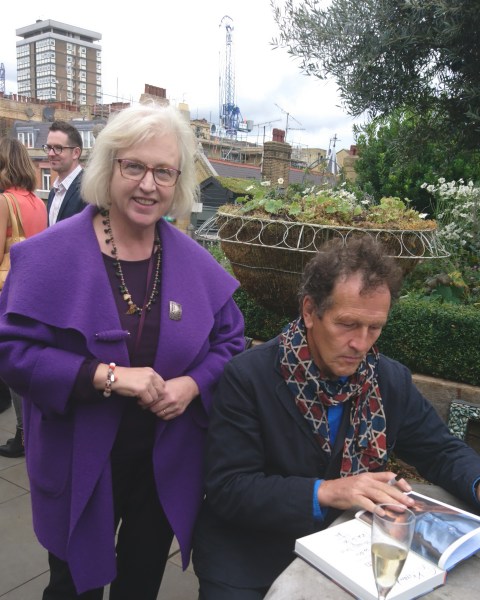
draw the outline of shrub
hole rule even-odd
[[[378,344],[383,353],[401,362],[414,372],[473,385],[480,385],[480,346],[478,342],[480,338],[480,312],[474,307],[438,303],[413,299],[403,299],[393,307],[389,320],[381,335]]]

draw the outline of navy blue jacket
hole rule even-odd
[[[61,205],[56,222],[58,222],[82,211],[86,206],[86,204],[81,197],[80,192],[80,188],[83,172],[83,168],[70,185],[66,193]],[[51,207],[55,194],[55,190],[53,187],[50,191],[47,202],[47,212],[49,217]],[[50,221],[48,224],[51,225]]]
[[[349,418],[349,409],[345,410],[331,458],[322,451],[307,422],[298,409],[280,371],[278,356],[278,338],[235,356],[226,367],[217,389],[209,431],[206,464],[206,498],[196,527],[193,559],[195,570],[200,577],[220,581],[239,587],[268,587],[295,557],[293,551],[296,538],[312,533],[327,526],[339,515],[338,511],[330,509],[326,521],[320,522],[313,518],[313,489],[317,478],[331,479],[339,476],[344,438]],[[472,504],[474,482],[480,475],[480,457],[465,443],[452,435],[435,410],[413,384],[409,370],[399,363],[381,355],[379,363],[379,382],[386,415],[388,452],[416,467],[424,478]]]

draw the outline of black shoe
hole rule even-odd
[[[8,440],[5,445],[0,446],[0,456],[12,458],[18,458],[24,456],[25,452],[24,447],[23,433],[23,429],[17,427],[16,433],[15,437]]]
[[[10,396],[0,396],[0,413],[2,413],[10,407],[12,405]]]

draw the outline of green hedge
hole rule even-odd
[[[480,385],[480,312],[476,307],[407,299],[403,299],[393,307],[389,321],[383,331],[378,346],[383,353],[402,362],[413,372],[474,385]]]
[[[240,309],[243,314],[245,321],[245,335],[256,340],[266,341],[277,335],[290,320],[287,316],[281,316],[262,307],[241,288],[239,288],[234,295],[235,300]]]
[[[393,308],[387,325],[384,329],[378,343],[380,350],[385,354],[403,363],[414,373],[423,374],[472,385],[480,385],[480,311],[476,307],[442,304],[430,301],[402,299]],[[289,320],[287,316],[280,316],[259,306],[244,290],[240,289],[235,293],[235,299],[245,318],[246,328],[245,334],[249,337],[265,341],[277,335]]]

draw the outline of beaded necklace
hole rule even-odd
[[[159,293],[159,289],[162,253],[160,240],[156,231],[152,253],[150,259],[149,274],[147,284],[147,291],[151,275],[151,267],[154,255],[156,254],[156,263],[152,290],[149,299],[144,303],[143,307],[138,306],[132,299],[131,295],[126,285],[111,227],[110,219],[108,210],[102,210],[101,214],[103,218],[102,223],[104,226],[104,233],[110,236],[105,240],[107,245],[111,244],[111,254],[114,259],[114,267],[116,276],[120,279],[119,291],[128,306],[127,315],[136,314],[140,317],[144,311],[150,311],[153,305],[157,300]]]

